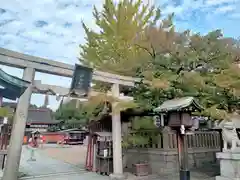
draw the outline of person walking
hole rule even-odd
[[[30,159],[29,157],[28,161],[36,161],[35,154],[35,152],[39,145],[38,144],[38,137],[33,134],[31,135],[33,136],[29,139],[28,143],[28,147],[30,150]]]
[[[65,142],[65,136],[62,136],[57,142],[58,145],[62,147],[64,146]]]
[[[44,146],[46,143],[46,136],[44,135],[42,135],[42,142]]]
[[[44,142],[45,137],[41,134],[40,133],[39,140],[39,144],[40,148],[43,148]]]

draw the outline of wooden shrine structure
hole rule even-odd
[[[102,115],[97,117],[93,120],[89,122],[88,127],[89,131],[88,140],[88,144],[86,160],[85,167],[86,170],[100,173],[105,175],[109,175],[111,171],[112,167],[111,168],[112,164],[113,152],[112,154],[114,141],[113,138],[114,134],[113,136],[114,129],[112,128],[114,123],[112,123],[111,110],[108,111],[110,112],[99,113]],[[140,116],[154,116],[155,113],[152,111],[146,111],[141,109],[134,109],[130,108],[120,112],[120,122],[119,126],[121,127],[121,136],[120,134],[121,142],[123,136],[129,133],[128,131],[129,129],[129,124],[131,127],[131,117]],[[104,154],[104,150],[107,150],[108,154],[105,158]],[[98,167],[100,163],[102,168]],[[122,150],[122,145],[121,148]]]

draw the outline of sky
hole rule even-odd
[[[100,10],[104,0],[42,0],[38,1],[30,0],[10,0],[1,2],[0,11],[0,47],[6,48],[15,51],[66,63],[73,64],[78,63],[79,51],[79,44],[85,43],[84,38],[85,34],[81,26],[82,19],[90,28],[97,29],[92,14],[92,9],[94,5]],[[240,20],[240,0],[150,0],[151,3],[160,7],[163,15],[175,12],[175,22],[177,30],[181,31],[186,29],[190,29],[194,32],[199,32],[204,34],[215,29],[222,29],[225,36],[238,38],[240,35],[240,25],[238,25]],[[59,85],[69,87],[72,79],[37,73],[34,79],[41,80],[45,84]],[[2,69],[8,73],[22,78],[23,71],[22,70],[9,67],[1,66]],[[30,102],[39,106],[43,104],[45,96],[33,94]],[[58,107],[59,103],[54,96],[49,98],[50,107],[54,110]],[[146,2],[147,0],[142,0]]]

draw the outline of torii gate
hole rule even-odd
[[[53,95],[57,95],[64,96],[69,93],[69,88],[65,88],[65,87],[41,84],[41,81],[34,81],[35,72],[39,72],[72,78],[75,66],[55,61],[32,56],[12,51],[0,47],[0,64],[17,68],[24,69],[23,80],[31,82],[31,84],[20,98],[19,98],[15,116],[14,121],[8,154],[7,162],[4,171],[3,180],[17,180],[18,172],[20,161],[24,133],[26,121],[28,114],[28,109],[32,93],[39,93],[43,94],[50,93]],[[112,177],[115,179],[123,179],[122,155],[121,136],[121,123],[120,112],[115,111],[112,116],[112,128],[113,150],[113,166],[114,172]],[[120,94],[119,85],[130,86],[134,86],[134,82],[140,81],[140,79],[129,77],[98,71],[93,71],[93,79],[99,81],[107,82],[112,84],[112,91],[111,96],[119,98]],[[90,95],[94,96],[98,93],[91,91]],[[115,103],[113,103],[113,111],[114,109]]]

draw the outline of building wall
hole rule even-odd
[[[122,123],[122,128],[123,134],[130,134],[135,135],[149,139],[148,143],[144,141],[142,144],[138,144],[128,149],[124,149],[124,156],[123,160],[124,166],[127,171],[132,171],[132,165],[139,162],[139,161],[148,163],[150,167],[150,172],[155,174],[170,173],[178,173],[179,171],[178,157],[177,146],[177,140],[176,133],[172,131],[168,128],[151,130],[131,131],[126,124]],[[189,168],[199,168],[209,164],[216,163],[216,152],[221,152],[221,133],[214,131],[194,131],[194,134],[190,135],[187,135],[188,156]]]
[[[178,156],[177,151],[165,151],[157,149],[153,150],[153,149],[130,149],[125,152],[124,157],[126,165],[125,167],[130,170],[132,169],[132,165],[139,162],[140,161],[144,162],[144,161],[148,163],[150,168],[150,173],[156,174],[167,173],[175,173],[179,172]],[[188,160],[190,169],[203,167],[207,164],[216,163],[216,152],[219,152],[219,149],[204,149],[200,150],[189,150]]]

